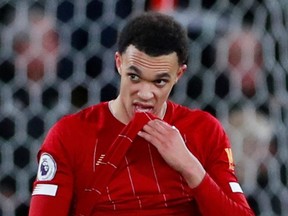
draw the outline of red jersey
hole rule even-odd
[[[121,135],[129,143],[125,148],[126,144],[116,139],[128,127],[120,122],[112,115],[106,102],[87,108],[77,113],[64,117],[51,128],[38,154],[39,168],[32,195],[29,216],[67,215],[86,216],[109,215],[160,215],[195,216],[201,215],[208,216],[222,216],[229,215],[238,216],[253,215],[251,210],[235,177],[233,159],[229,142],[221,124],[211,115],[203,111],[190,109],[168,101],[167,108],[164,121],[176,127],[180,132],[188,148],[202,164],[207,173],[200,185],[193,189],[189,188],[183,177],[166,163],[154,146],[137,135],[137,131],[141,129],[134,125],[130,126],[130,130],[134,130],[134,138]],[[113,147],[115,152],[110,153],[111,157],[118,157],[119,161],[115,164],[109,161],[104,163],[105,156],[110,152]],[[110,177],[104,174],[110,169],[114,170]],[[128,149],[121,153],[121,147]],[[101,173],[98,165],[103,165]]]

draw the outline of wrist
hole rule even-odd
[[[200,185],[200,184],[203,180],[206,174],[206,172],[202,165],[201,165],[199,161],[195,162],[194,163],[194,164],[190,166],[185,168],[181,173],[184,178],[186,181],[189,187],[193,189]]]

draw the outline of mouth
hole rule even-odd
[[[137,112],[145,112],[152,113],[153,111],[153,106],[149,105],[139,104],[134,104],[134,111]]]

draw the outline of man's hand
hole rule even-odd
[[[159,119],[155,119],[148,122],[138,134],[138,135],[146,140],[156,147],[163,158],[169,165],[177,171],[181,173],[186,180],[188,184],[191,188],[197,187],[203,179],[206,173],[203,167],[198,160],[188,149],[178,129]]]

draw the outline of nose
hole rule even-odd
[[[153,89],[151,85],[148,83],[143,84],[141,85],[137,94],[140,99],[144,100],[148,100],[152,99],[154,94],[153,93]]]

